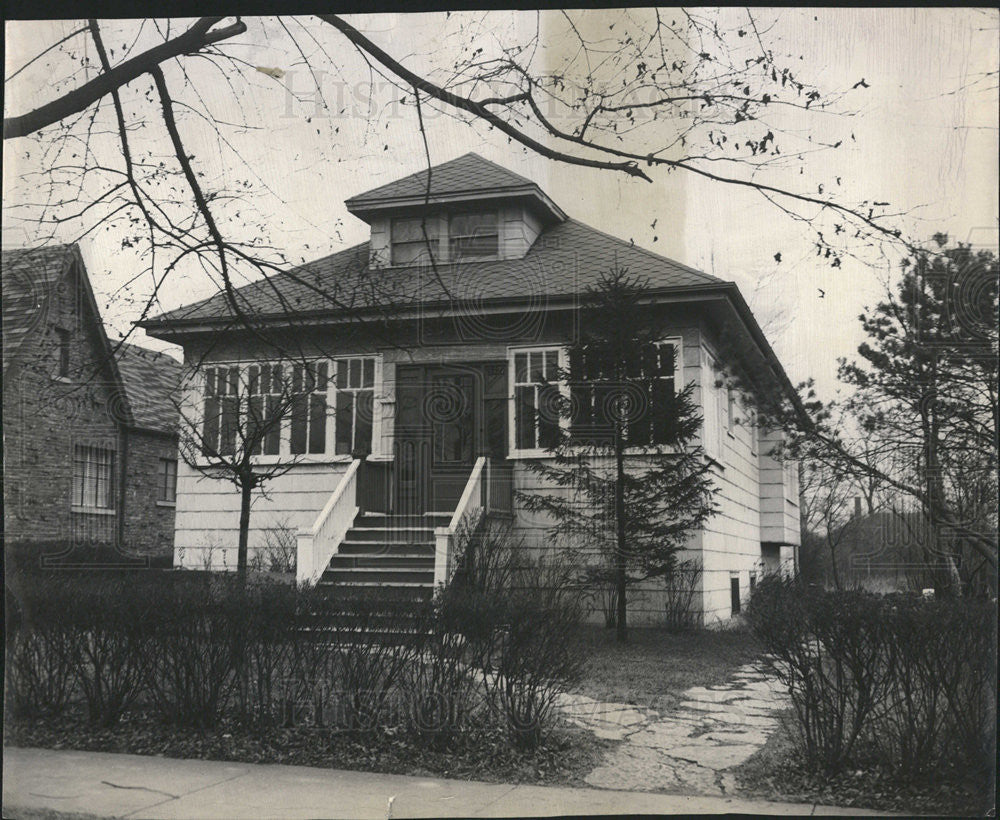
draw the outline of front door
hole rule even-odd
[[[467,365],[399,366],[397,370],[397,410],[395,436],[396,488],[395,510],[402,513],[451,512],[456,508],[478,456],[486,454],[503,456],[499,451],[506,439],[505,385],[505,363],[477,363]]]

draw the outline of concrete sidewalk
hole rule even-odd
[[[878,815],[882,813],[800,804],[772,803],[721,797],[703,797],[594,789],[510,785],[288,766],[203,761],[92,752],[60,751],[8,747],[3,752],[3,817],[17,819],[19,810],[50,810],[110,817],[147,818],[314,818],[495,817],[645,813],[653,814]]]

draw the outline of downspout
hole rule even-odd
[[[117,516],[118,524],[115,542],[117,551],[120,555],[124,554],[125,503],[126,497],[126,485],[128,450],[128,428],[124,425],[120,425],[120,450],[121,454],[120,463],[120,478],[118,490],[118,507]]]

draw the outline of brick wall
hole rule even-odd
[[[75,271],[71,271],[42,301],[34,326],[4,376],[3,402],[4,440],[4,528],[6,545],[35,544],[113,545],[118,541],[120,524],[124,407],[121,390],[108,367],[96,322],[79,293]],[[169,437],[131,433],[135,455],[126,459],[126,541],[134,535],[138,547],[172,549],[173,512],[146,503],[155,489],[159,453],[176,455],[176,443]],[[84,512],[73,506],[73,458],[77,446],[105,448],[114,452],[115,486],[111,508]],[[68,335],[68,377],[60,377],[60,331]]]
[[[170,555],[173,551],[175,512],[175,504],[159,501],[160,471],[160,460],[177,461],[177,443],[176,436],[131,430],[126,433],[127,447],[127,457],[125,465],[125,507],[123,544],[130,549],[145,554]]]

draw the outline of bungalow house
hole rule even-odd
[[[426,591],[453,572],[456,528],[465,515],[507,513],[528,545],[546,550],[549,522],[532,517],[516,503],[514,490],[530,492],[539,482],[527,461],[546,457],[542,380],[566,364],[566,343],[573,338],[581,293],[614,265],[649,279],[654,304],[673,328],[662,344],[661,376],[679,386],[692,382],[704,417],[702,441],[715,470],[720,510],[689,545],[705,566],[697,606],[706,621],[725,619],[737,611],[760,571],[792,566],[799,535],[797,471],[769,457],[780,432],[757,429],[736,390],[719,385],[721,366],[765,367],[790,391],[788,381],[737,287],[587,226],[569,217],[537,184],[471,152],[424,171],[349,198],[346,209],[370,226],[370,241],[238,289],[233,300],[223,293],[141,323],[150,335],[182,345],[190,372],[183,401],[200,418],[201,445],[231,449],[243,415],[264,404],[282,418],[254,451],[258,464],[287,466],[253,502],[251,550],[277,530],[298,537],[298,580],[414,587]],[[182,463],[178,475],[175,564],[234,568],[240,498],[231,485]],[[723,361],[723,335],[737,334],[740,362]],[[657,618],[656,590],[652,589],[636,620]],[[238,330],[233,302],[254,322],[253,332]]]
[[[177,457],[177,415],[172,396],[179,383],[180,363],[165,354],[124,343],[114,350],[106,335],[78,246],[62,245],[2,251],[4,516],[5,548],[32,561],[132,565],[154,556],[169,566],[172,558]]]

